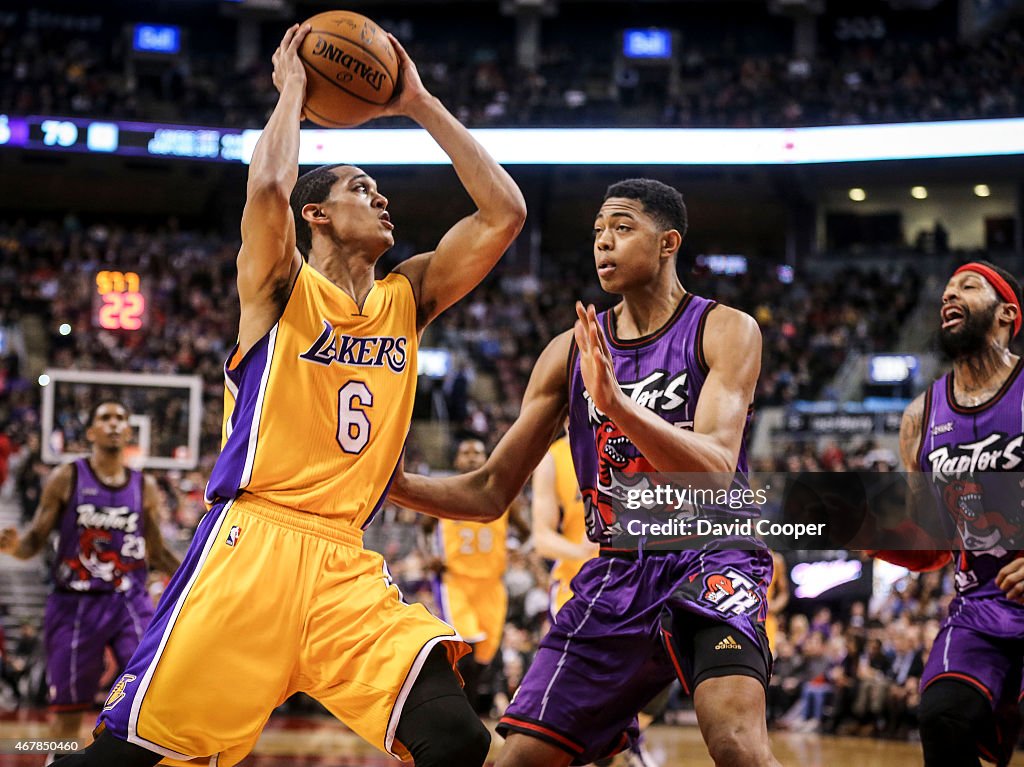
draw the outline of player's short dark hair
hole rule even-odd
[[[86,423],[86,427],[91,427],[96,419],[99,409],[105,405],[112,404],[121,407],[128,415],[131,412],[124,402],[116,398],[108,397],[99,400],[94,404],[89,413]]]
[[[612,197],[631,199],[641,202],[645,212],[653,218],[657,224],[665,230],[673,229],[678,230],[681,236],[685,236],[688,224],[687,210],[681,193],[675,188],[656,180],[647,178],[633,178],[619,181],[610,185],[607,189],[604,197],[605,201]]]
[[[296,238],[296,246],[303,258],[307,261],[312,245],[312,230],[310,225],[302,216],[302,208],[308,204],[318,204],[326,200],[338,176],[333,172],[336,168],[349,166],[343,162],[319,167],[300,176],[291,192],[289,201],[295,222]]]
[[[1013,291],[1018,302],[1024,305],[1024,300],[1022,300],[1022,288],[1020,283],[1016,277],[1008,271],[988,261],[982,260],[975,261],[991,269],[1006,281]],[[1002,301],[1000,296],[1000,303]]]

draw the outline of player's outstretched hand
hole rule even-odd
[[[279,92],[283,92],[285,85],[290,81],[295,81],[304,88],[306,83],[306,72],[298,53],[299,48],[303,40],[311,29],[311,25],[307,24],[303,25],[293,24],[285,33],[280,44],[273,54],[272,59],[274,69],[272,77],[274,85]]]
[[[415,64],[400,42],[390,33],[386,34],[399,59],[399,74],[397,88],[393,97],[383,109],[380,116],[389,116],[402,115],[412,117],[411,111],[415,104],[419,103],[430,95],[423,84]]]
[[[16,528],[4,528],[0,533],[0,553],[10,554],[13,555],[19,543],[19,537]]]
[[[1003,567],[996,576],[996,585],[1006,593],[1006,597],[1011,601],[1024,604],[1024,558],[1019,557]]]
[[[579,349],[581,370],[584,383],[596,407],[606,415],[610,413],[623,395],[620,387],[615,377],[613,361],[597,318],[596,310],[592,304],[584,308],[582,302],[576,301],[576,308],[578,319],[574,328],[575,341]]]

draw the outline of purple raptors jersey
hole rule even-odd
[[[63,591],[96,593],[103,592],[127,592],[137,588],[145,592],[147,575],[143,501],[143,480],[141,472],[129,470],[126,484],[120,487],[109,486],[98,480],[87,458],[75,461],[72,492],[59,526],[59,537],[53,573],[56,588]]]
[[[921,443],[918,458],[920,469],[928,474],[939,506],[947,512],[957,531],[960,550],[953,553],[957,564],[955,579],[958,596],[974,598],[995,598],[1024,616],[1024,609],[1005,600],[994,580],[999,570],[1018,555],[1024,541],[1024,531],[1020,526],[1021,503],[1024,496],[1018,481],[1024,468],[1024,377],[1020,373],[1024,361],[1022,357],[999,391],[988,402],[972,407],[962,406],[955,401],[953,372],[936,380],[926,393]]]
[[[703,334],[706,321],[717,302],[686,293],[666,324],[654,333],[637,339],[621,340],[616,335],[614,314],[609,310],[598,315],[614,364],[616,378],[624,391],[636,402],[678,427],[692,430],[695,410],[708,369],[703,353]],[[627,492],[640,488],[635,473],[655,471],[619,428],[595,408],[584,386],[577,349],[574,345],[570,360],[569,393],[569,434],[574,464],[585,507],[588,538],[607,547],[612,537],[624,533],[618,521]],[[745,488],[748,469],[745,442],[750,418],[748,413],[733,486]],[[733,514],[757,513],[747,508]]]

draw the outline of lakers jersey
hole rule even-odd
[[[507,556],[507,539],[508,517],[506,513],[494,521],[483,523],[441,519],[436,527],[437,549],[444,562],[446,575],[484,579],[501,579],[505,573]]]
[[[222,451],[212,472],[205,496],[208,503],[234,498],[244,490],[273,503],[364,528],[382,502],[399,461],[411,421],[417,374],[417,337],[415,300],[409,280],[396,272],[374,283],[361,309],[349,295],[310,266],[303,263],[279,321],[240,359],[236,348],[225,365],[225,413]]]
[[[557,500],[562,513],[561,524],[561,534],[573,543],[582,543],[586,537],[585,512],[574,469],[569,440],[566,435],[553,443],[549,449],[555,463],[555,487]],[[551,572],[551,579],[567,585],[587,560],[571,559],[557,560]]]

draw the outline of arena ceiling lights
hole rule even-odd
[[[1014,119],[772,129],[475,129],[471,132],[501,164],[513,165],[779,165],[946,158],[1024,154],[1024,119]],[[301,131],[300,165],[314,165],[343,162],[365,165],[418,165],[449,164],[449,160],[425,131],[400,129],[330,130],[310,129]],[[248,163],[261,131],[244,131],[241,152],[243,162]]]

